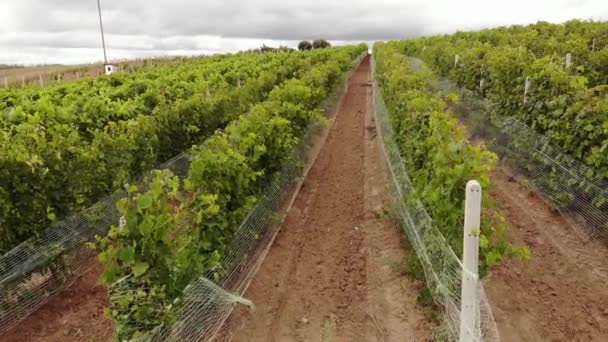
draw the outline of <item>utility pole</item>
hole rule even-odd
[[[106,51],[105,40],[103,26],[101,10],[100,1],[101,0],[97,0],[98,11],[101,35],[102,44],[104,57],[104,64],[107,65],[108,63]]]

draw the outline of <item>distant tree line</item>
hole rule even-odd
[[[331,45],[327,40],[323,39],[319,39],[312,41],[304,40],[298,43],[298,50],[305,51],[315,49],[320,49],[324,48],[331,47]],[[255,49],[251,49],[246,51],[242,51],[241,53],[255,53],[276,52],[274,53],[283,52],[291,52],[295,50],[286,46],[281,46],[277,48],[268,46],[264,44],[260,47]]]
[[[301,41],[298,45],[298,50],[303,51],[314,49],[318,49],[330,47],[332,45],[326,40],[322,39],[318,39],[311,42],[306,40]]]

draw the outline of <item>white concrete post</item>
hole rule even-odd
[[[572,64],[572,55],[571,53],[567,53],[566,55],[565,62],[565,67],[569,69]]]
[[[485,84],[485,79],[481,79],[479,85],[479,87],[480,91],[483,91]]]
[[[480,184],[476,180],[471,180],[466,184],[464,226],[463,251],[463,264],[462,277],[461,300],[460,329],[460,342],[476,341],[479,336],[479,323],[477,320],[479,316],[478,293],[477,294],[478,282],[478,268],[481,206],[482,192]]]
[[[459,56],[457,53],[454,57],[454,67],[456,67],[458,65],[459,61]]]

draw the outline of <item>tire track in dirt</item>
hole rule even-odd
[[[509,239],[511,243],[526,246],[530,251],[531,259],[523,262],[508,260],[499,265],[483,282],[492,305],[502,341],[608,341],[608,288],[607,267],[600,254],[596,254],[592,245],[579,236],[564,217],[553,211],[538,195],[515,180],[507,169],[498,169],[492,176],[492,195],[509,224]]]
[[[230,320],[237,327],[231,339],[237,341],[379,341],[428,340],[431,328],[416,300],[418,292],[411,280],[400,275],[393,265],[402,260],[405,254],[400,242],[399,229],[394,223],[378,215],[389,202],[383,162],[375,136],[375,128],[371,106],[371,79],[369,58],[366,58],[349,82],[348,89],[339,107],[328,137],[308,175],[267,257],[244,296],[255,303],[256,311],[236,310]]]

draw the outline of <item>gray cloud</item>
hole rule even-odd
[[[242,1],[226,0],[194,1],[190,0],[158,1],[133,0],[129,1],[103,0],[102,4],[106,31],[111,34],[149,35],[163,37],[179,35],[213,35],[245,38],[298,39],[312,37],[324,37],[328,39],[351,40],[367,40],[397,38],[409,34],[419,34],[423,25],[423,18],[418,17],[417,13],[425,13],[425,5],[401,6],[395,3],[354,3],[345,2],[333,3],[320,1],[312,2],[297,1],[287,2],[275,0],[263,2],[259,1]],[[76,30],[96,30],[98,26],[96,1],[62,0],[40,1],[24,0],[15,9],[15,15],[21,18],[15,27],[18,31],[33,32],[72,32]]]
[[[608,18],[608,3],[604,0],[513,0],[507,1],[461,0],[457,2],[449,0],[430,1],[418,0],[248,0],[101,0],[110,55],[119,58],[129,55],[156,52],[161,54],[182,51],[203,52],[232,51],[255,46],[262,43],[278,44],[279,39],[293,45],[300,39],[326,38],[335,41],[368,41],[393,39],[500,25],[530,23],[538,20],[563,21],[572,18]],[[68,51],[89,59],[89,52],[99,48],[100,44],[96,0],[21,0],[3,4],[0,18],[0,60],[13,59],[21,53],[29,59],[48,60],[55,62]],[[47,54],[54,49],[63,49],[56,56]],[[32,56],[33,51],[42,51],[40,56]]]

